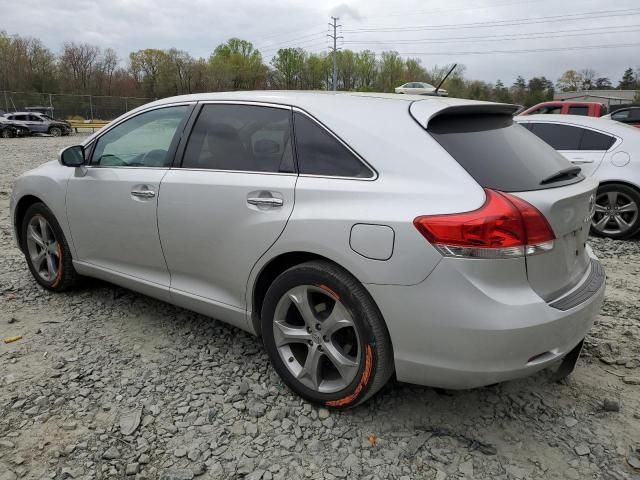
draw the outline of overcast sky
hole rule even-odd
[[[324,2],[297,0],[214,0],[58,0],[47,2],[40,0],[0,0],[0,29],[12,34],[37,37],[57,53],[65,41],[86,42],[115,49],[125,62],[129,51],[145,48],[180,48],[196,56],[207,57],[215,46],[234,36],[249,40],[261,51],[267,63],[278,48],[299,46],[315,52],[325,51],[328,43],[326,35],[331,14],[339,16],[344,40],[338,45],[355,50],[368,48],[376,52],[393,49],[406,56],[419,57],[425,67],[455,62],[465,64],[467,78],[493,81],[500,79],[510,85],[519,74],[528,77],[543,75],[554,81],[566,69],[593,68],[601,76],[610,77],[615,86],[626,67],[640,68],[640,2],[636,0],[400,0],[331,0]],[[559,49],[533,53],[497,53],[499,50]],[[590,49],[585,47],[636,43],[632,46]],[[562,50],[577,46],[580,50]]]

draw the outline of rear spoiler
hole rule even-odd
[[[441,103],[432,102],[431,101],[416,101],[412,102],[409,108],[410,114],[419,125],[426,129],[429,123],[433,118],[443,116],[476,115],[482,114],[485,115],[504,115],[513,116],[519,109],[518,105],[495,103],[483,102],[455,105],[441,108]]]

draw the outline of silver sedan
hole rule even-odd
[[[374,395],[393,374],[401,381],[454,389],[475,387],[520,377],[561,362],[557,376],[569,374],[604,296],[604,271],[586,243],[598,184],[512,119],[515,106],[404,95],[279,92],[240,92],[166,98],[125,114],[80,144],[63,150],[58,158],[18,178],[10,202],[16,240],[37,283],[57,293],[72,288],[84,276],[96,277],[225,321],[261,337],[274,368],[290,388],[309,401],[337,408],[353,407]]]

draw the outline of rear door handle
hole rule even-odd
[[[283,206],[284,202],[282,199],[273,197],[249,197],[246,202],[252,205],[259,206],[279,207]]]
[[[132,190],[131,193],[132,196],[140,198],[151,198],[155,197],[155,192],[151,190]]]

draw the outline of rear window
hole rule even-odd
[[[586,106],[570,106],[568,110],[568,114],[573,115],[575,115],[588,116],[589,112],[589,108]]]
[[[583,177],[577,173],[570,162],[526,129],[514,122],[510,115],[483,114],[467,115],[445,115],[433,118],[428,125],[428,132],[481,186],[507,192],[526,191],[553,187],[581,181]]]

